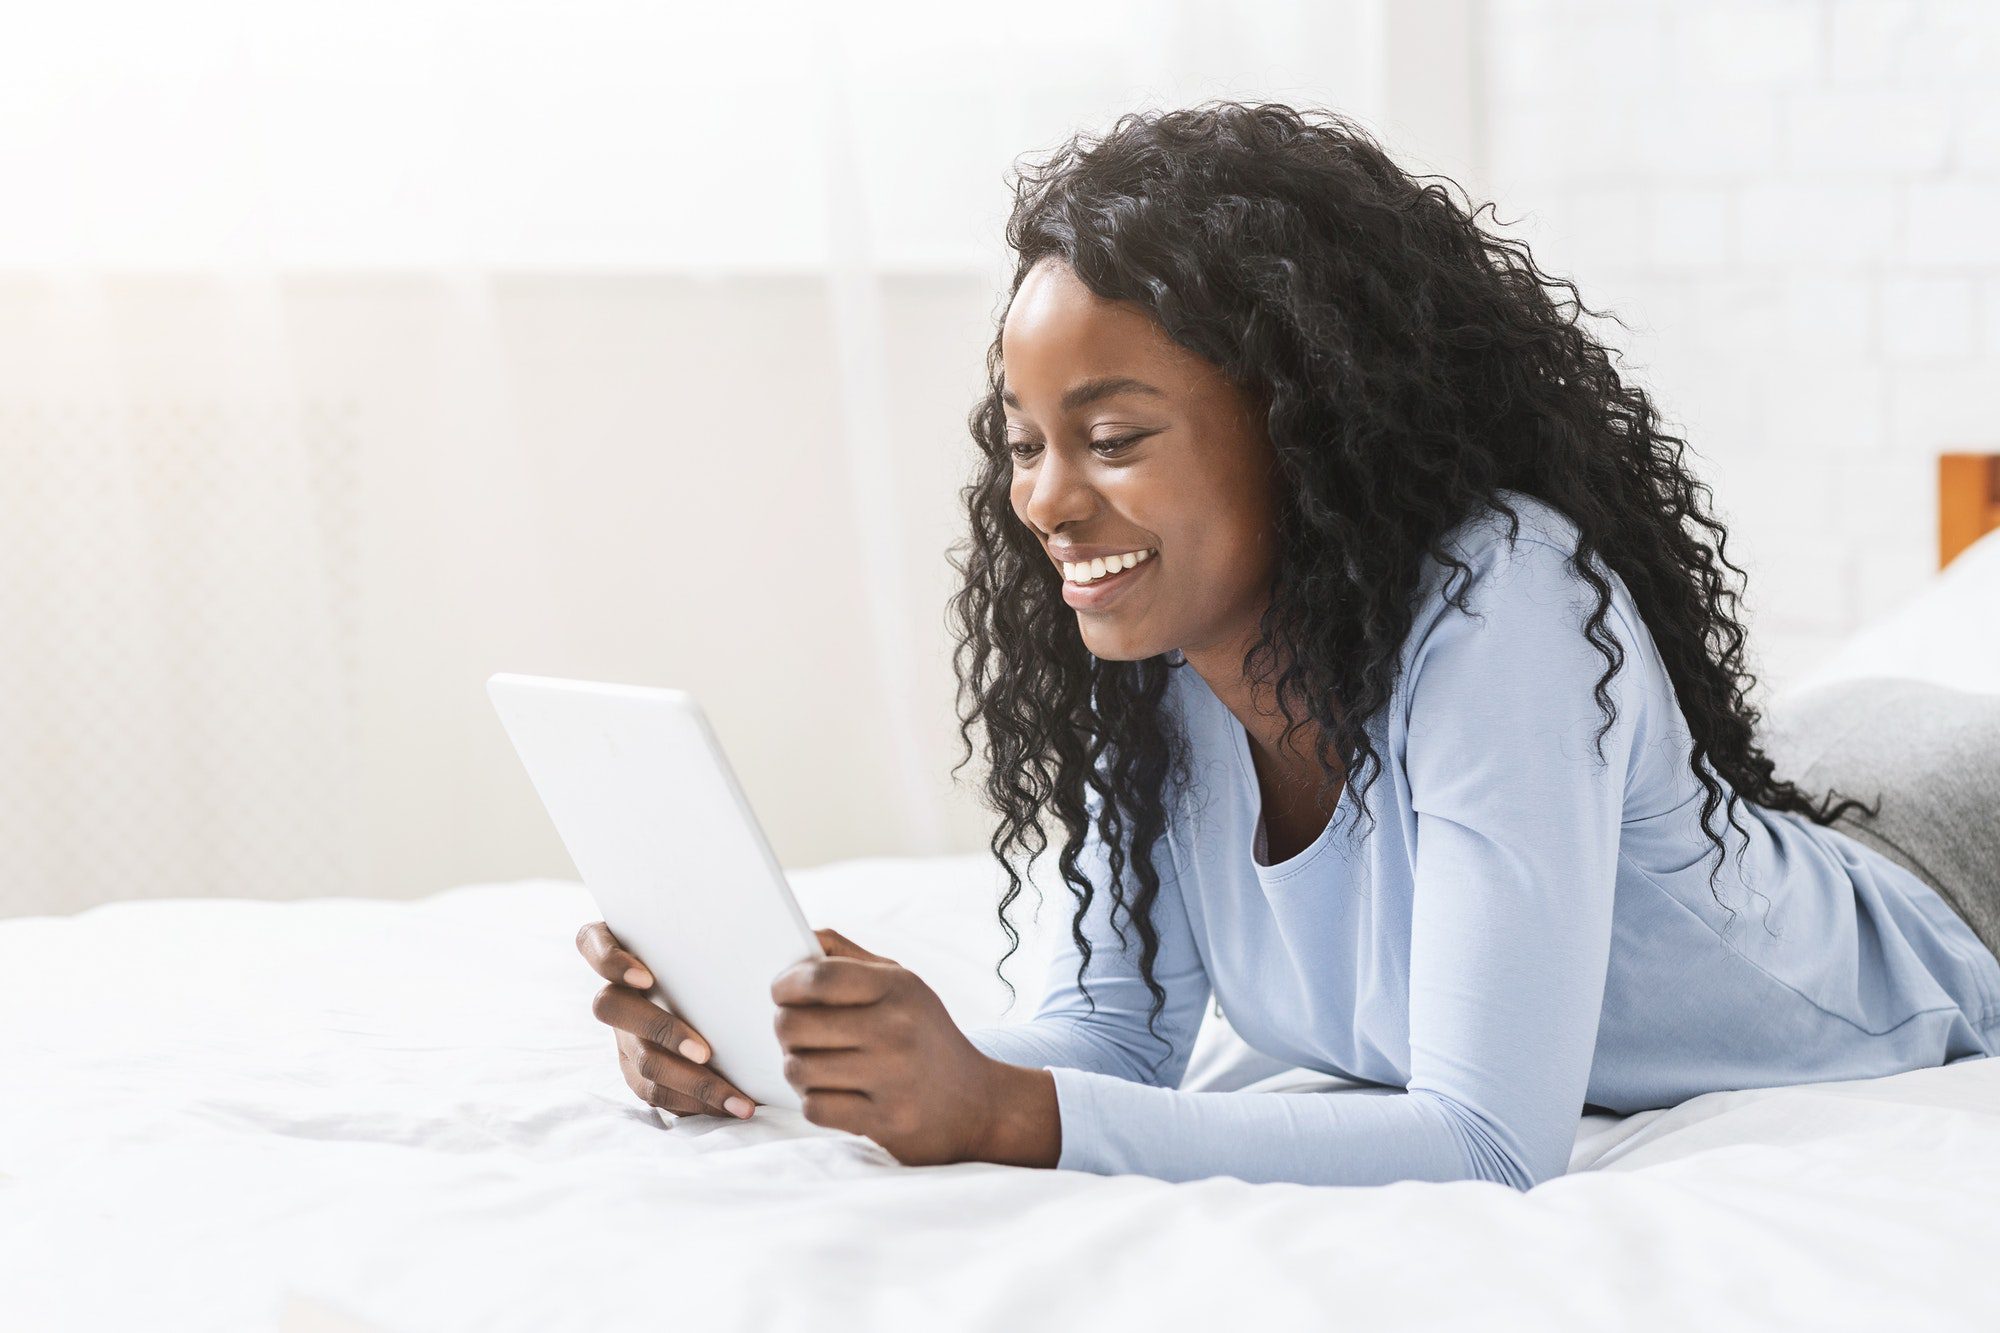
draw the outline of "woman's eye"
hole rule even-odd
[[[1114,456],[1145,438],[1149,432],[1120,437],[1092,440],[1092,448],[1102,456]],[[1016,459],[1025,460],[1034,456],[1043,446],[1037,442],[1018,441],[1009,441],[1010,451]]]

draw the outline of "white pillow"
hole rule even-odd
[[[1893,676],[1924,680],[1964,690],[2000,693],[2000,529],[1988,534],[1958,556],[1911,602],[1858,631],[1818,667],[1786,687],[1786,694],[1832,680],[1871,676]]]

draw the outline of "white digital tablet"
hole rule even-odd
[[[769,987],[778,973],[801,959],[824,956],[704,715],[692,697],[683,691],[502,673],[488,679],[488,693],[580,876],[613,934],[652,971],[656,984],[648,996],[685,1020],[711,1044],[713,1068],[760,1103],[797,1109],[802,1104],[784,1076]]]

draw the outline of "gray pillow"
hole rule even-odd
[[[1876,817],[1849,810],[1834,825],[1928,882],[1988,946],[2000,955],[2000,694],[1976,693],[1922,680],[1876,676],[1833,680],[1780,695],[1767,707],[1760,738],[1781,779],[1793,781],[1816,800],[1830,790],[1880,806]]]

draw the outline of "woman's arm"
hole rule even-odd
[[[1155,844],[1154,858],[1161,881],[1149,915],[1159,938],[1153,972],[1166,997],[1151,1033],[1146,1022],[1152,1000],[1139,971],[1140,936],[1124,910],[1117,915],[1127,941],[1122,947],[1110,920],[1111,895],[1103,845],[1093,832],[1078,857],[1079,868],[1095,890],[1081,927],[1093,950],[1085,977],[1096,1005],[1094,1014],[1076,980],[1081,953],[1068,933],[1050,961],[1039,1006],[1029,1022],[969,1029],[966,1035],[983,1053],[1006,1064],[1052,1071],[1062,1115],[1066,1155],[1081,1153],[1096,1129],[1072,1105],[1089,1095],[1079,1074],[1121,1082],[1172,1087],[1185,1071],[1210,991],[1181,896],[1172,850],[1164,837]],[[1067,924],[1070,894],[1051,890],[1042,911],[1062,911]],[[1033,1104],[1035,1084],[1019,1080],[1012,1086]],[[1128,863],[1126,892],[1137,892],[1137,873]],[[1089,810],[1094,820],[1098,804],[1093,796]]]
[[[1599,765],[1591,742],[1602,719],[1592,692],[1606,660],[1581,634],[1590,594],[1554,547],[1524,539],[1510,553],[1504,540],[1476,566],[1471,601],[1479,620],[1449,609],[1412,657],[1406,768],[1417,813],[1417,862],[1410,967],[1410,1066],[1408,1091],[1302,1094],[1188,1093],[1127,1078],[1126,1004],[1098,1031],[1076,1017],[1057,968],[1043,1018],[1015,1036],[993,1029],[974,1040],[1002,1059],[1030,1049],[1079,1064],[1056,1072],[1061,1104],[1061,1167],[1185,1180],[1213,1175],[1319,1184],[1380,1184],[1403,1180],[1489,1180],[1524,1189],[1565,1171],[1586,1092],[1606,974],[1624,787],[1638,704],[1630,663],[1607,687],[1619,709]],[[1621,617],[1606,623],[1631,658],[1638,646]]]

